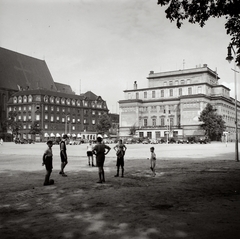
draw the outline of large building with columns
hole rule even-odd
[[[154,73],[152,70],[147,78],[149,87],[138,89],[136,80],[133,85],[133,90],[124,90],[124,99],[119,101],[120,115],[119,137],[129,137],[131,128],[135,126],[137,137],[146,137],[150,139],[159,139],[169,137],[178,138],[186,138],[192,136],[202,136],[204,133],[200,126],[203,122],[199,122],[199,117],[202,110],[206,107],[207,103],[211,104],[217,109],[217,113],[222,116],[226,126],[226,131],[229,132],[229,138],[234,140],[235,130],[235,100],[230,97],[230,89],[218,83],[219,78],[217,73],[204,64],[202,67],[198,67],[191,69],[187,69],[175,71]],[[238,101],[238,116],[240,105]]]

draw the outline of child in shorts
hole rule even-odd
[[[47,141],[48,149],[44,152],[43,157],[43,161],[42,166],[46,165],[45,166],[46,170],[45,181],[44,179],[44,184],[43,184],[44,186],[54,184],[54,180],[52,178],[50,181],[50,177],[52,170],[53,166],[52,165],[53,156],[52,151],[53,142],[50,140]]]
[[[151,147],[150,150],[151,153],[150,158],[150,169],[152,170],[153,174],[154,177],[156,175],[155,171],[156,163],[156,155],[154,151],[155,150],[154,147]]]

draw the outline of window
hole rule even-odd
[[[26,129],[26,125],[24,123],[23,128],[24,129]]]
[[[26,103],[27,101],[27,96],[24,96],[23,98],[23,102]]]
[[[62,118],[62,123],[66,122],[65,121],[65,117]]]
[[[95,119],[93,119],[92,122],[93,125],[95,125]]]
[[[22,97],[20,95],[18,98],[18,103],[22,103]]]
[[[93,109],[92,114],[93,115],[95,115],[95,111]]]
[[[58,122],[60,118],[58,117],[60,116],[56,116],[56,119]]]
[[[142,138],[144,137],[144,132],[139,132],[139,137]]]
[[[14,103],[17,103],[17,97],[14,97],[13,100]]]
[[[173,95],[173,89],[170,89],[169,92],[170,97],[174,96]]]
[[[54,97],[52,95],[50,98],[50,102],[53,103],[54,103]]]
[[[192,88],[190,86],[188,89],[188,95],[191,95],[192,93]]]
[[[136,93],[136,99],[139,99],[139,93]]]
[[[31,120],[32,116],[31,118],[31,115],[28,115],[28,120]]]
[[[191,80],[189,79],[187,79],[187,84],[190,84],[191,82]]]
[[[155,91],[152,91],[152,98],[155,98]]]
[[[156,131],[155,134],[155,138],[158,139],[161,137],[161,133],[160,135],[161,132],[160,131]]]
[[[54,116],[52,114],[51,116],[51,122],[55,121],[54,120]]]
[[[49,106],[45,105],[45,111],[48,111],[48,107]]]
[[[77,106],[80,106],[80,100],[77,100]]]
[[[185,82],[184,80],[181,80],[181,83],[182,85],[186,83]]]
[[[58,97],[56,97],[56,103],[59,104],[60,102],[60,98]]]
[[[145,128],[147,125],[147,119],[144,119],[144,123],[143,121]]]
[[[173,81],[169,81],[169,85],[173,85]]]
[[[165,80],[164,85],[165,86],[167,86],[167,82]]]
[[[57,112],[61,111],[60,110],[58,106],[56,109],[57,109]]]
[[[31,109],[31,105],[29,105],[28,110],[31,111],[32,107]]]
[[[70,99],[69,98],[66,100],[68,106],[69,104],[70,106]]]
[[[64,113],[65,112],[65,108],[62,108],[62,112]]]
[[[156,126],[156,119],[154,117],[152,120],[152,126]]]
[[[164,126],[165,125],[165,121],[164,118],[161,118],[161,126]]]
[[[147,132],[147,137],[150,139],[152,139],[152,132]]]
[[[48,96],[46,94],[44,97],[44,102],[48,102]]]
[[[172,118],[170,118],[170,127],[174,125],[174,119]]]
[[[38,114],[36,114],[36,121],[39,121],[40,119],[40,115]]]
[[[62,98],[61,100],[61,104],[65,104],[65,98]]]
[[[175,85],[179,85],[179,81],[177,80],[175,80]]]
[[[147,92],[144,92],[144,98],[147,98]]]
[[[28,127],[28,129],[31,129],[31,124],[29,124]]]
[[[30,94],[28,97],[28,102],[32,102],[32,96]]]
[[[164,90],[161,90],[161,97],[164,97]]]
[[[19,106],[19,111],[21,111],[21,106]]]
[[[24,106],[23,109],[23,111],[26,111],[26,106]]]
[[[54,111],[54,106],[51,106],[51,111]]]
[[[26,115],[23,116],[23,121],[26,121],[27,119]]]
[[[182,88],[179,88],[179,96],[182,96]]]
[[[45,124],[44,127],[46,129],[48,129],[48,124]]]
[[[72,123],[75,123],[75,118],[73,118],[72,121]]]
[[[72,101],[72,105],[75,106],[76,102],[73,98]]]
[[[200,86],[198,86],[198,93],[202,93],[202,87]]]
[[[72,129],[74,132],[75,130],[75,126],[73,124]]]
[[[45,114],[45,120],[48,120],[48,114]]]

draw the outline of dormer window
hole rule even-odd
[[[27,102],[27,98],[26,94],[23,98],[23,102],[26,103]]]
[[[62,98],[61,100],[61,104],[65,104],[65,98]]]
[[[52,95],[50,98],[50,102],[53,103],[54,103],[54,97]]]
[[[16,95],[13,99],[13,102],[16,103],[17,103],[17,99]]]
[[[20,95],[18,98],[18,103],[22,103],[22,97]]]
[[[32,102],[32,96],[30,94],[28,97],[28,102]]]
[[[66,100],[68,106],[69,104],[70,106],[70,99],[69,98]]]

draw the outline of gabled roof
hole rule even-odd
[[[88,91],[85,93],[80,95],[82,96],[89,99],[90,100],[98,100],[99,98],[99,96],[95,95],[93,92],[89,91]]]
[[[56,87],[50,72],[45,61],[41,60],[31,57],[9,50],[0,47],[0,88],[12,90],[29,89],[50,89],[53,91],[57,91]]]
[[[69,85],[64,84],[56,82],[55,81],[55,85],[56,87],[58,92],[60,92],[70,94],[74,94],[74,92],[72,90],[71,86]]]

